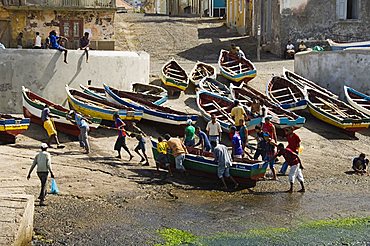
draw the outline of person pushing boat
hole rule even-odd
[[[57,145],[57,148],[64,148],[65,146],[61,144],[60,143],[58,138],[56,129],[54,124],[51,118],[60,118],[56,116],[52,116],[51,113],[49,106],[50,105],[45,104],[41,114],[41,120],[43,124],[43,126],[46,131],[48,135],[48,139],[47,144],[49,148],[52,148],[51,143],[52,140],[54,139]]]

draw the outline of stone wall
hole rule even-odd
[[[38,94],[60,104],[65,103],[66,99],[65,86],[67,83],[70,87],[79,88],[79,84],[86,85],[88,80],[92,80],[92,85],[101,86],[103,82],[117,88],[131,90],[131,84],[136,82],[145,83],[149,83],[149,54],[145,52],[97,51],[89,51],[89,63],[85,62],[85,56],[83,51],[78,51],[72,50],[68,52],[68,64],[63,63],[63,54],[57,50],[9,49],[4,50],[0,50],[0,112],[5,113],[22,113],[22,104],[21,87],[24,86]]]
[[[33,46],[34,38],[36,32],[39,32],[44,42],[50,31],[55,30],[59,33],[60,21],[63,20],[83,20],[83,29],[90,29],[92,34],[90,38],[92,41],[99,40],[113,40],[114,36],[114,19],[115,11],[101,10],[78,11],[74,10],[72,11],[67,9],[55,10],[47,9],[41,10],[33,10],[13,9],[5,10],[0,8],[0,19],[5,19],[10,20],[11,32],[11,42],[10,47],[16,47],[16,38],[19,32],[23,32],[24,36],[23,41],[23,46],[30,48]]]
[[[338,95],[344,100],[343,84],[349,86],[359,91],[370,95],[370,80],[368,71],[370,66],[370,49],[352,49],[350,50],[331,52],[305,52],[297,54],[296,53],[294,65],[294,71],[302,76],[311,80],[328,89]]]

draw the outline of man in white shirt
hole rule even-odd
[[[209,140],[212,147],[212,142],[219,143],[221,139],[222,129],[220,124],[216,119],[216,117],[213,113],[211,116],[211,121],[209,122],[208,123],[206,127],[207,135],[209,136]]]
[[[39,32],[36,32],[36,35],[34,45],[34,49],[41,49],[42,45],[42,40],[39,34]]]
[[[293,58],[295,53],[295,48],[292,42],[290,41],[292,40],[289,40],[286,47],[286,58]]]

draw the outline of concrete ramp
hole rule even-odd
[[[56,50],[13,49],[12,49],[0,50],[0,112],[5,113],[22,113],[21,87],[24,86],[46,98],[60,104],[65,103],[66,95],[64,88],[66,84],[75,88],[79,88],[79,84],[87,84],[88,79],[92,81],[92,85],[100,86],[104,82],[114,87],[122,89],[130,89],[132,83],[138,82],[143,83],[149,83],[150,58],[148,53],[144,52],[112,51],[89,51],[89,63],[86,63],[86,58],[84,51],[76,50],[68,50],[68,64],[63,63],[63,53]]]

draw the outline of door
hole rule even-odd
[[[0,20],[0,42],[7,48],[11,47],[10,46],[11,37],[10,26],[10,21],[6,20]]]
[[[62,20],[60,23],[60,35],[65,37],[69,40],[64,45],[66,48],[71,49],[75,49],[79,48],[79,40],[82,36],[83,34],[83,21],[81,20]]]

